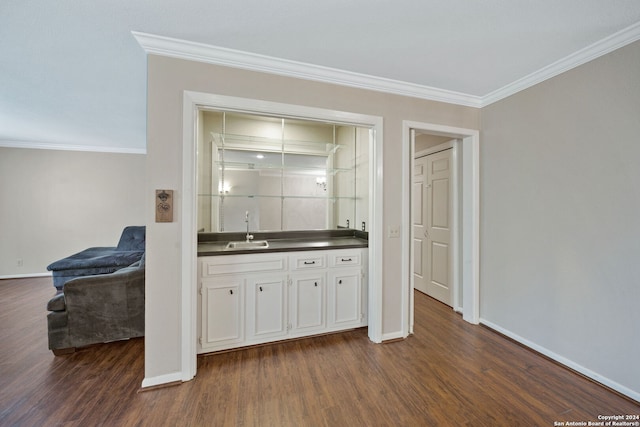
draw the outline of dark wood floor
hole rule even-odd
[[[364,329],[338,334],[271,345],[198,358],[198,376],[194,380],[178,386],[139,392],[144,373],[143,363],[144,341],[140,339],[93,346],[67,356],[55,357],[47,349],[45,304],[54,293],[50,278],[0,280],[0,426],[359,426],[553,426],[555,422],[578,421],[597,421],[598,415],[640,414],[640,406],[482,327],[465,323],[447,307],[421,294],[416,294],[415,335],[403,341],[379,345],[370,343]]]

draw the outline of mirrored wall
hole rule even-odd
[[[366,229],[368,221],[369,193],[369,147],[372,133],[369,128],[326,122],[221,111],[200,110],[198,124],[198,232],[246,231],[245,214],[249,213],[249,226],[252,231],[310,230],[343,228]]]

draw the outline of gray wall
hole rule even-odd
[[[0,205],[0,277],[12,277],[45,273],[49,263],[91,246],[115,246],[125,225],[144,225],[144,194],[145,156],[138,154],[122,154],[15,148],[0,148],[0,194],[2,198]],[[22,266],[18,266],[17,259],[22,259]]]
[[[640,371],[638,364],[640,345],[640,159],[640,43],[637,42],[482,109],[481,162],[481,318],[575,365],[640,394]]]

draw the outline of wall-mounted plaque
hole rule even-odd
[[[156,222],[173,222],[173,190],[156,190],[156,197],[155,201],[156,207]]]

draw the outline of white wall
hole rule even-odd
[[[521,339],[640,400],[640,371],[638,364],[640,343],[640,189],[640,41],[628,46],[483,109],[481,143],[481,316],[483,321]]]
[[[153,214],[153,188],[175,189],[176,206],[180,206],[182,182],[182,140],[183,90],[255,99],[379,116],[384,117],[383,170],[383,230],[390,225],[400,225],[402,218],[401,202],[402,196],[402,120],[411,120],[474,129],[479,129],[479,113],[477,109],[358,89],[240,70],[164,57],[150,55],[148,59],[148,102],[147,195],[147,282],[154,285],[147,287],[145,354],[145,379],[154,378],[158,381],[171,381],[177,378],[181,368],[181,314],[180,310],[181,246],[181,213],[174,214],[174,223],[155,224]],[[387,335],[399,334],[402,330],[402,284],[401,239],[385,239],[381,244],[384,262],[382,268],[383,296],[382,334]]]
[[[125,225],[144,225],[144,184],[145,156],[137,154],[123,154],[12,148],[0,148],[0,194],[2,198],[0,205],[0,277],[10,277],[46,273],[46,266],[52,262],[91,246],[115,246]],[[18,266],[18,259],[22,260],[22,266]]]

